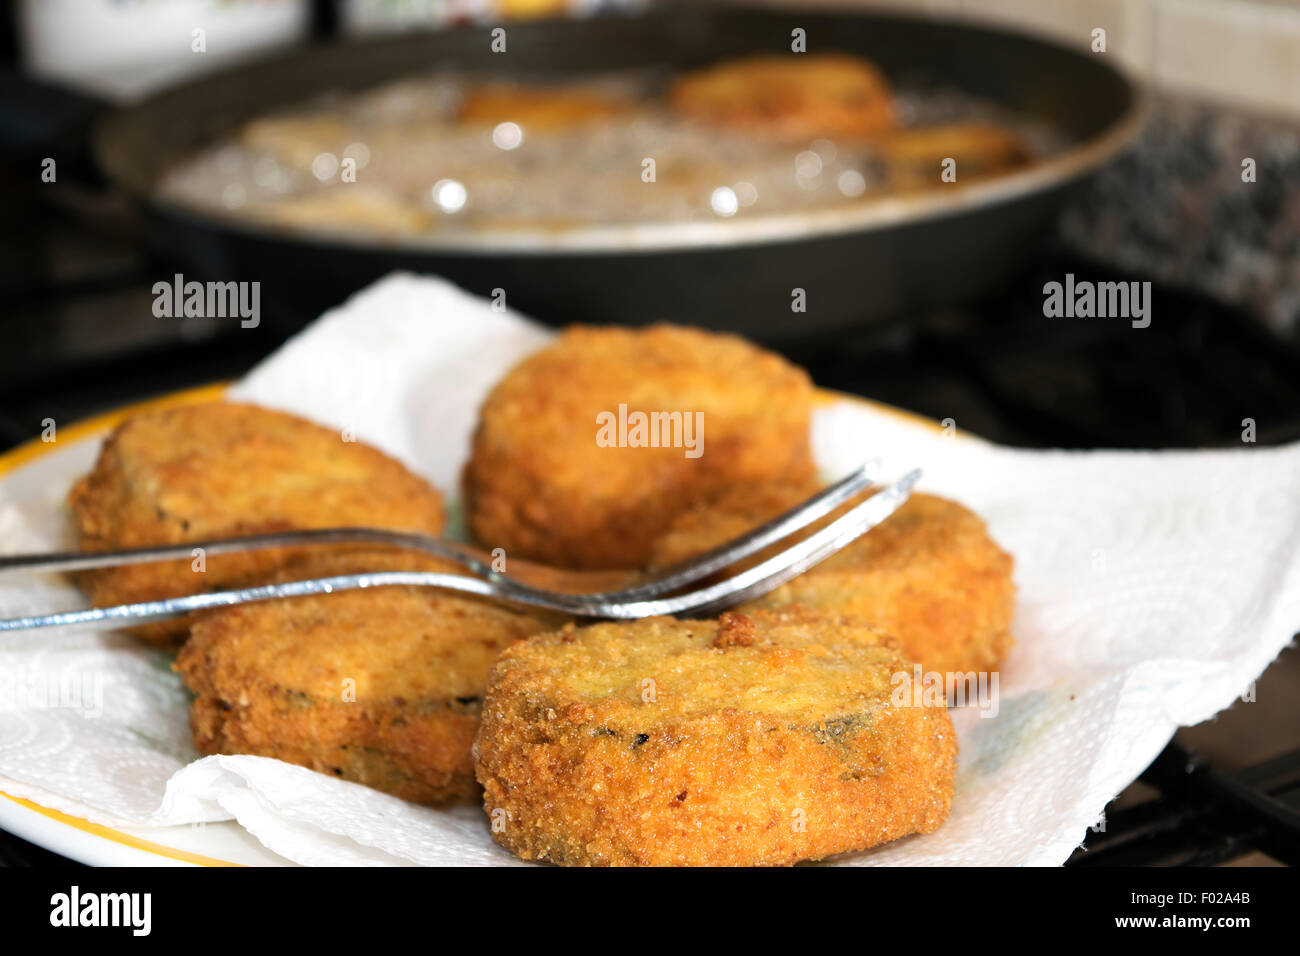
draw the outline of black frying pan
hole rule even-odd
[[[508,25],[508,54],[491,53],[488,27],[332,44],[293,52],[187,85],[110,115],[96,129],[94,152],[108,179],[138,199],[148,211],[152,240],[205,277],[262,281],[264,300],[289,299],[311,315],[386,272],[399,268],[440,274],[479,294],[504,288],[510,305],[545,321],[641,323],[663,319],[743,332],[766,341],[873,320],[966,297],[1006,278],[1029,259],[1070,189],[1124,146],[1138,129],[1139,94],[1107,59],[1002,31],[891,16],[696,9],[639,17],[533,22]],[[153,185],[167,165],[261,113],[333,89],[360,89],[437,67],[482,74],[572,75],[631,67],[692,66],[748,52],[787,52],[794,27],[805,29],[809,51],[841,49],[870,57],[892,78],[915,76],[956,86],[1054,124],[1079,144],[1063,155],[985,184],[943,187],[902,201],[810,214],[681,225],[634,241],[633,230],[572,230],[540,243],[438,239],[339,241],[189,211],[154,198]],[[807,312],[790,310],[794,288],[805,289]]]

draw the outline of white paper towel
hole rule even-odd
[[[939,432],[848,400],[818,409],[812,438],[826,476],[836,476],[875,455],[893,472],[919,465],[927,471],[922,488],[959,499],[982,514],[1018,566],[1017,646],[1001,672],[997,716],[989,719],[973,706],[953,711],[962,749],[952,816],[939,831],[844,859],[857,864],[1058,864],[1068,856],[1109,800],[1144,768],[1179,726],[1200,722],[1233,702],[1300,628],[1300,447],[1219,452],[1083,453],[1017,451]],[[479,808],[430,809],[264,757],[224,756],[197,760],[187,733],[187,696],[166,655],[112,633],[65,631],[20,633],[0,638],[0,772],[10,793],[102,823],[158,826],[235,819],[280,856],[305,864],[508,864],[516,861],[493,844]],[[285,409],[354,433],[407,462],[454,498],[478,403],[506,368],[546,341],[549,332],[438,280],[395,274],[353,297],[291,341],[234,389],[236,397]],[[0,551],[41,550],[69,544],[63,495],[93,460],[97,441],[62,446],[0,481]],[[0,610],[4,616],[82,605],[76,591],[59,579],[0,577]]]

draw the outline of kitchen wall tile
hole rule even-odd
[[[1164,87],[1229,102],[1242,103],[1266,110],[1300,116],[1300,5],[1290,3],[1230,2],[1223,0],[1159,0],[1154,79]]]

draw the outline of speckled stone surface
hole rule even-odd
[[[1067,246],[1140,275],[1186,285],[1247,308],[1280,332],[1300,337],[1300,122],[1167,95],[1155,95],[1149,123],[1135,146],[1101,173],[1074,199],[1061,221],[1061,232]],[[1256,182],[1243,182],[1243,158],[1256,160]]]

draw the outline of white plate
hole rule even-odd
[[[31,843],[79,862],[96,866],[174,866],[295,865],[290,861],[270,852],[236,822],[225,822],[187,827],[150,828],[134,827],[109,828],[0,792],[0,822],[0,828]],[[12,786],[5,778],[0,778],[0,791]]]

